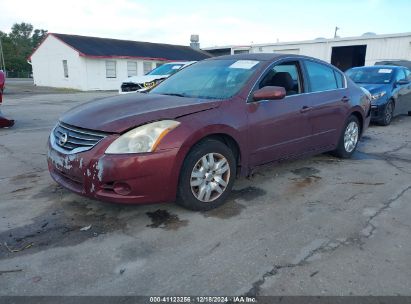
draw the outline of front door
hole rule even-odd
[[[259,165],[304,154],[308,149],[312,131],[308,118],[311,107],[306,98],[303,94],[304,90],[301,70],[299,61],[286,61],[273,66],[266,74],[255,89],[261,88],[265,86],[280,86],[285,88],[287,94],[285,98],[280,100],[266,100],[254,102],[250,100],[247,106],[248,112],[248,123],[249,127],[248,142],[251,149],[250,158],[250,163],[252,166]]]

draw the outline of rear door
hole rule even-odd
[[[308,118],[308,112],[310,105],[306,97],[302,78],[301,63],[297,60],[291,61],[284,61],[269,68],[256,86],[253,91],[266,86],[287,86],[286,90],[287,96],[281,100],[269,100],[255,101],[249,100],[247,106],[249,127],[248,136],[248,140],[251,152],[250,155],[250,164],[254,166],[282,159],[291,158],[306,152],[310,144],[311,128]],[[281,73],[282,77],[276,77],[280,75]]]
[[[397,101],[395,107],[395,115],[408,113],[408,111],[411,111],[411,85],[410,83],[406,84],[399,84],[396,82],[400,81],[409,80],[410,77],[409,70],[403,69],[399,69],[396,74],[394,84],[395,89],[395,94],[397,94]],[[408,71],[408,76],[407,74]]]
[[[317,150],[323,149],[331,146],[337,143],[349,109],[349,92],[346,85],[346,80],[342,73],[328,65],[312,60],[306,59],[304,62],[305,71],[308,82],[309,97],[312,108],[309,115],[309,122],[312,127],[312,131],[311,148]]]

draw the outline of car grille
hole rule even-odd
[[[140,85],[135,83],[122,83],[121,87],[121,91],[124,92],[129,92],[136,91],[143,88],[144,87]]]
[[[108,135],[107,133],[97,131],[93,131],[68,125],[60,122],[55,128],[53,132],[54,140],[55,144],[60,148],[67,152],[72,152],[70,151],[77,150],[74,152],[79,152],[88,150],[95,146],[97,143]]]

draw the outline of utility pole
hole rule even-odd
[[[334,38],[337,38],[337,31],[340,29],[337,25],[335,28]]]
[[[3,70],[5,73],[5,65],[4,56],[2,44],[1,37],[0,39],[0,70]]]

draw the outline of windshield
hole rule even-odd
[[[185,65],[183,64],[164,64],[156,68],[147,74],[148,75],[170,75],[175,73]]]
[[[346,72],[347,76],[348,76],[356,83],[360,83],[381,84],[385,84],[390,83],[394,72],[394,70],[390,68],[365,68],[363,69],[352,69]]]
[[[184,69],[180,72],[169,78],[153,89],[150,93],[188,97],[212,99],[224,99],[229,98],[238,93],[251,76],[256,70],[260,62],[252,60],[239,60],[228,59],[224,60],[210,60],[202,61]]]

